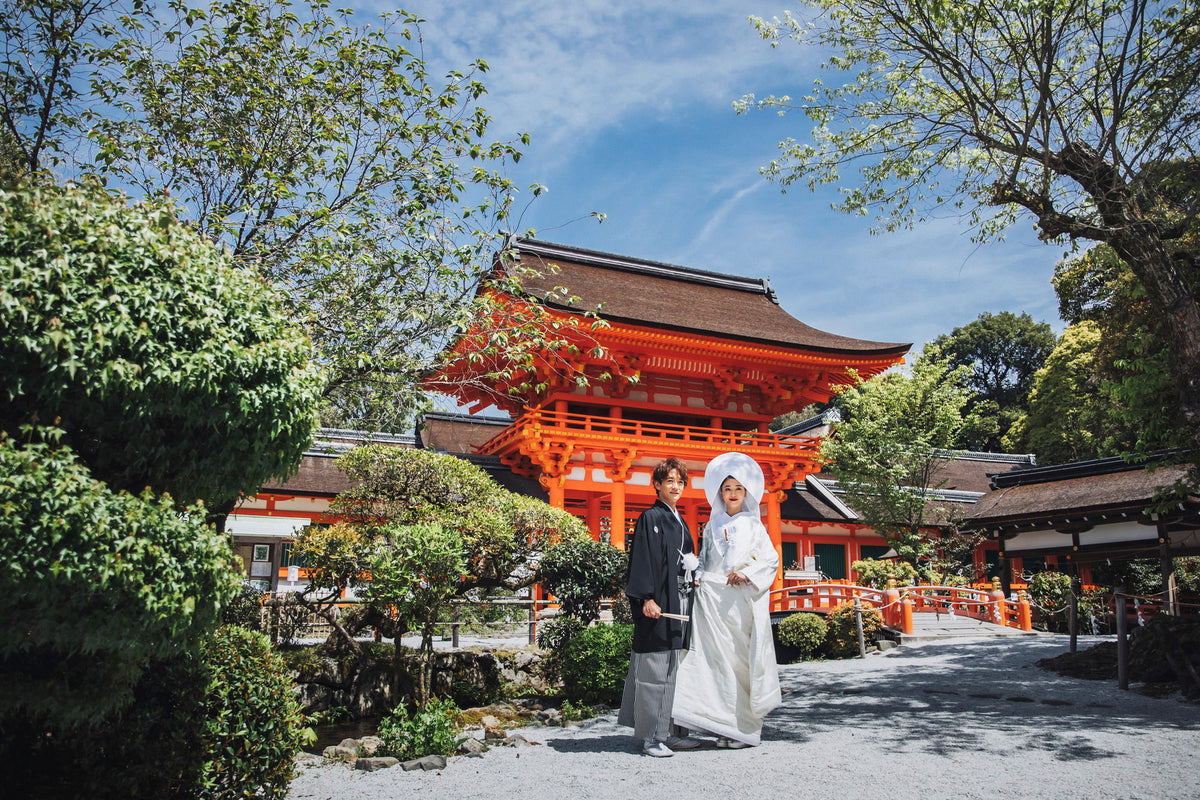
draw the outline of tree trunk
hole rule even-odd
[[[1168,328],[1171,372],[1176,379],[1180,394],[1176,406],[1178,422],[1186,430],[1187,444],[1200,449],[1200,308],[1193,285],[1193,277],[1187,274],[1184,259],[1174,258],[1152,225],[1131,225],[1128,234],[1115,237],[1110,243],[1116,253],[1128,264],[1162,312]]]

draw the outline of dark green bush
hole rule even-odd
[[[436,699],[410,714],[404,705],[399,706],[381,721],[377,733],[382,741],[376,755],[391,756],[406,761],[430,755],[452,755],[464,739],[455,720],[458,709],[450,699]]]
[[[561,604],[563,613],[588,623],[600,617],[600,599],[620,594],[624,587],[628,570],[628,557],[626,553],[612,546],[589,538],[564,540],[548,549],[538,564],[538,580]]]
[[[826,617],[826,651],[831,658],[852,658],[859,655],[856,620],[853,603],[845,602],[833,607]],[[874,607],[864,606],[862,612],[864,639],[868,645],[875,641],[884,628],[882,617]]]
[[[561,665],[566,648],[571,639],[588,627],[585,623],[572,616],[563,616],[553,618],[538,625],[537,643],[546,653],[540,667],[542,675],[549,683],[558,683],[561,679]]]
[[[251,631],[263,631],[262,604],[265,593],[250,585],[243,583],[234,597],[221,610],[221,623],[235,625]]]
[[[205,733],[203,739],[205,762],[201,777],[202,795],[213,800],[253,797],[281,798],[286,795],[294,767],[293,757],[300,748],[303,734],[300,712],[284,663],[261,634],[230,625],[220,628],[205,646],[203,654],[208,680],[204,705]]]
[[[827,632],[826,621],[816,614],[805,612],[798,612],[783,619],[778,625],[777,636],[780,643],[797,650],[797,660],[804,660],[810,658],[826,640]]]
[[[6,717],[22,712],[58,731],[108,723],[131,702],[150,662],[172,660],[191,654],[216,623],[220,607],[234,592],[237,585],[229,564],[233,560],[225,537],[203,524],[203,510],[197,506],[181,515],[169,498],[113,492],[91,476],[69,451],[35,443],[18,447],[0,433],[0,591],[0,666],[5,690],[0,693],[0,731],[7,735]]]
[[[304,333],[289,323],[278,295],[251,270],[235,267],[229,255],[174,217],[171,209],[150,204],[131,205],[96,184],[61,187],[27,185],[0,195],[0,358],[6,378],[0,392],[0,428],[17,437],[21,425],[54,423],[91,473],[115,490],[168,492],[179,502],[201,499],[214,506],[294,470],[311,439],[323,382]]]
[[[1027,590],[1034,605],[1034,618],[1049,632],[1064,632],[1068,631],[1067,612],[1068,599],[1071,589],[1071,580],[1068,575],[1056,572],[1046,571],[1034,575],[1029,581]]]
[[[562,654],[560,669],[564,694],[570,701],[578,703],[615,705],[619,703],[629,665],[632,642],[633,626],[621,624],[596,624],[580,632],[569,640]]]

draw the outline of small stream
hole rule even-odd
[[[359,738],[376,733],[380,721],[380,717],[368,717],[360,719],[329,723],[319,725],[314,728],[318,739],[312,744],[305,747],[305,751],[321,755],[326,747],[339,744],[343,740],[347,738]]]

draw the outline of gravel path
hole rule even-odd
[[[537,797],[546,800],[601,800],[729,798],[744,800],[772,797],[902,800],[909,798],[1095,800],[1106,798],[1159,800],[1200,798],[1200,707],[1177,698],[1157,699],[1118,689],[1115,681],[1089,681],[1061,677],[1034,667],[1036,660],[1067,652],[1066,636],[1045,635],[1036,637],[957,640],[901,647],[866,659],[780,666],[784,704],[767,718],[761,747],[732,751],[707,746],[660,760],[641,756],[639,744],[607,714],[582,727],[520,729],[532,746],[493,748],[480,758],[456,757],[440,772],[354,771],[342,764],[304,765],[291,787],[290,800],[356,800],[360,798],[488,798]]]

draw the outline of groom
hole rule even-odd
[[[698,740],[672,735],[671,716],[679,651],[686,648],[689,636],[688,623],[662,614],[683,615],[685,593],[685,555],[694,553],[692,534],[675,507],[687,484],[687,467],[673,456],[659,463],[651,474],[658,501],[640,516],[636,524],[630,554],[630,570],[626,593],[629,599],[634,623],[632,654],[617,723],[634,729],[634,735],[642,740],[644,754],[656,757],[669,757],[677,750],[690,749],[699,745]],[[694,568],[695,555],[689,559]]]

